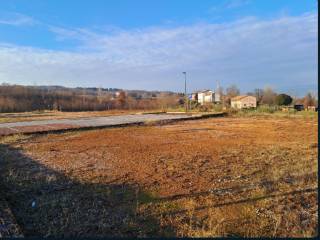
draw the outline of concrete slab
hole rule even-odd
[[[19,133],[45,132],[49,131],[69,129],[80,128],[95,127],[114,126],[128,124],[135,124],[142,123],[150,121],[158,121],[180,119],[191,119],[197,117],[201,117],[201,115],[169,114],[133,114],[129,115],[124,115],[101,117],[94,117],[74,119],[43,120],[6,123],[0,124],[0,136],[10,135]]]

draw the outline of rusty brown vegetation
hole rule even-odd
[[[124,110],[128,110],[137,109],[141,110],[160,109],[171,107],[177,107],[179,104],[180,94],[170,92],[166,92],[130,90],[125,91],[118,89],[88,88],[68,88],[56,86],[41,86],[43,87],[30,86],[10,85],[2,84],[0,87],[0,113],[11,113],[31,111],[56,110],[66,112],[89,111]]]
[[[304,118],[229,117],[182,122],[161,126],[150,126],[96,130],[59,134],[7,137],[2,139],[0,150],[0,182],[3,192],[26,236],[180,236],[206,237],[229,236],[308,237],[317,235],[318,206],[317,201],[317,118]]]

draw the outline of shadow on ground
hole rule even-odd
[[[158,219],[141,217],[138,211],[139,201],[146,197],[147,193],[143,193],[137,184],[120,184],[108,183],[104,184],[96,183],[84,183],[70,178],[62,173],[49,168],[24,155],[21,150],[4,144],[0,144],[0,192],[8,202],[25,236],[36,236],[45,237],[49,236],[62,237],[86,237],[117,236],[121,237],[152,236],[165,236],[168,234],[175,236],[175,232],[171,229],[162,229]]]

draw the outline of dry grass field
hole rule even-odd
[[[6,137],[1,140],[0,149],[0,185],[1,193],[7,200],[25,236],[54,236],[58,237],[83,236],[179,236],[205,237],[212,236],[234,236],[251,237],[255,236],[308,237],[317,235],[318,208],[317,155],[318,140],[317,135],[317,118],[256,117],[230,117],[180,122],[172,124],[84,131],[56,134]]]

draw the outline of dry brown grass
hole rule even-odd
[[[2,168],[0,169],[2,183],[6,190],[6,195],[26,236],[193,236],[197,237],[220,236],[241,236],[246,237],[259,236],[298,237],[315,236],[317,232],[317,118],[236,118],[232,117],[181,122],[163,126],[147,126],[32,136],[27,138],[7,139],[3,140],[0,150]],[[35,208],[29,207],[33,200],[38,204]]]

